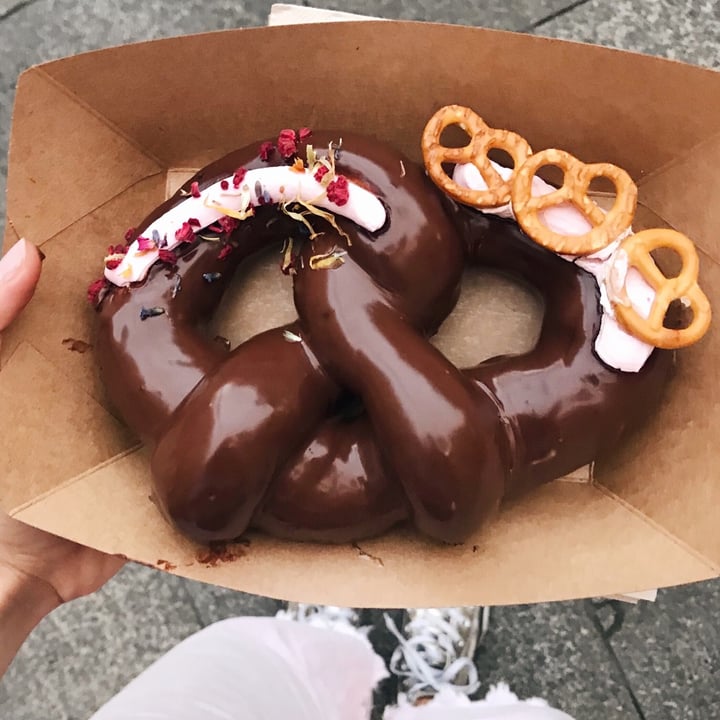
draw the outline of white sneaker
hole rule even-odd
[[[355,609],[335,606],[316,605],[297,603],[288,603],[287,610],[279,610],[276,614],[276,618],[294,621],[350,634],[361,634],[366,640],[370,627],[360,627],[358,614]]]
[[[412,609],[407,611],[407,620],[401,633],[389,616],[385,616],[387,627],[395,636],[399,643],[390,660],[390,670],[401,679],[402,691],[412,704],[435,695],[444,689],[450,688],[467,696],[476,692],[480,685],[477,669],[473,660],[477,644],[487,629],[489,621],[489,608],[467,607],[448,608]]]

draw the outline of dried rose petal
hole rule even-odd
[[[290,129],[283,129],[278,136],[277,147],[278,151],[283,158],[288,159],[293,157],[297,153],[296,134],[294,130]]]
[[[88,286],[87,293],[87,300],[93,305],[97,305],[100,299],[101,294],[108,286],[108,282],[104,277],[93,282]]]
[[[200,222],[197,218],[191,217],[190,219],[189,217],[187,223],[193,227],[201,227],[201,223]]]
[[[123,255],[127,253],[128,249],[126,245],[118,244],[116,245],[112,245],[108,246],[107,253],[109,255]]]
[[[199,187],[199,183],[196,181],[191,183],[190,191],[191,195],[195,198],[199,198],[202,196],[201,195]]]
[[[131,243],[135,234],[136,230],[134,227],[129,227],[126,231],[124,235],[124,238],[127,244]]]
[[[177,256],[175,252],[171,250],[163,249],[159,249],[159,260],[164,263],[172,265],[177,265]]]
[[[247,172],[246,168],[240,167],[234,173],[232,182],[234,187],[237,188],[239,187],[244,179]]]
[[[349,196],[349,187],[347,177],[340,175],[327,186],[327,196],[329,201],[334,203],[339,206],[343,206],[348,202]]]
[[[221,179],[220,185],[222,190],[228,190],[229,188],[229,183],[227,180],[223,179],[222,181]]]
[[[152,239],[141,236],[137,238],[138,246],[138,251],[147,251],[156,249],[157,245],[155,241]]]
[[[300,140],[304,140],[311,136],[312,132],[310,128],[304,127],[299,129],[299,138]]]
[[[240,225],[240,221],[234,218],[227,216],[222,216],[218,221],[222,232],[227,233],[231,233]]]
[[[259,150],[259,156],[262,161],[268,161],[270,158],[270,156],[274,149],[274,143],[267,141],[261,144]]]
[[[183,243],[189,243],[195,241],[195,233],[192,226],[189,222],[184,222],[182,226],[176,231],[175,236],[176,241]]]
[[[231,244],[227,244],[223,246],[218,255],[218,260],[225,260],[232,252],[234,248]]]

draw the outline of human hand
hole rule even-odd
[[[42,617],[60,604],[93,592],[99,588],[119,570],[125,560],[74,543],[21,523],[0,510],[0,637],[4,638],[0,646],[0,676],[28,633]],[[27,241],[19,240],[0,261],[0,335],[19,314],[32,297],[40,275],[41,258],[37,249]]]

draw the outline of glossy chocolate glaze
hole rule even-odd
[[[253,525],[285,538],[342,542],[379,534],[407,516],[427,535],[446,542],[461,542],[495,510],[503,496],[565,474],[613,448],[626,431],[648,415],[669,373],[670,356],[655,352],[641,373],[620,373],[604,366],[591,351],[600,320],[597,285],[590,275],[527,240],[517,226],[441,200],[419,167],[374,140],[346,135],[338,170],[375,191],[386,204],[390,220],[374,235],[337,216],[338,223],[353,238],[346,263],[333,270],[309,270],[309,256],[346,243],[331,227],[302,250],[304,262],[293,282],[298,322],[257,336],[228,353],[202,331],[238,265],[253,252],[290,235],[300,238],[299,226],[273,207],[260,208],[253,219],[242,222],[230,239],[237,249],[225,260],[218,259],[219,245],[203,242],[180,259],[176,271],[156,264],[147,280],[128,289],[114,289],[103,302],[99,315],[97,346],[101,372],[111,398],[128,424],[155,449],[152,464],[155,494],[166,516],[188,535],[200,541],[234,538]],[[426,341],[455,306],[465,260],[504,271],[534,286],[547,304],[541,336],[533,352],[517,357],[495,358],[461,373]],[[259,167],[257,144],[221,159],[195,177],[203,186],[232,173],[238,166]],[[140,308],[162,306],[166,314],[140,321]],[[338,136],[316,134],[312,140],[319,149]],[[177,196],[156,210],[138,231],[177,201]],[[288,328],[303,340],[289,343],[282,332]],[[209,271],[223,274],[210,285],[202,278]],[[172,298],[177,273],[182,277],[182,289]]]
[[[653,412],[660,401],[673,365],[672,353],[655,350],[639,373],[620,372],[605,365],[594,352],[593,344],[599,330],[601,317],[598,285],[593,276],[528,239],[514,222],[483,215],[473,210],[454,206],[466,242],[469,262],[510,274],[538,292],[546,305],[540,335],[534,350],[524,355],[493,358],[463,372],[478,385],[492,394],[503,409],[503,417],[512,429],[514,457],[508,495],[564,475],[598,458],[615,448],[620,440]]]
[[[344,389],[317,359],[311,342],[288,343],[281,328],[259,335],[226,356],[195,329],[215,308],[236,264],[269,241],[297,235],[300,226],[270,206],[240,226],[231,239],[239,248],[225,261],[218,260],[218,247],[204,243],[178,263],[183,289],[173,299],[174,276],[159,266],[143,284],[113,291],[102,305],[97,342],[102,373],[113,400],[128,423],[148,442],[156,446],[152,464],[156,497],[168,516],[186,533],[201,540],[227,538],[243,533],[275,478],[272,491],[280,512],[285,484],[311,483],[317,464],[302,461],[324,435],[323,422],[333,423],[332,413]],[[347,263],[334,271],[310,271],[308,255],[345,242],[329,226],[314,244],[307,243],[305,262],[295,281],[305,278],[304,287],[322,287],[324,276],[342,274],[349,295],[357,298],[358,308],[376,301],[427,333],[434,332],[456,303],[464,260],[461,241],[433,188],[420,169],[394,151],[371,140],[346,135],[338,170],[375,191],[387,205],[390,221],[375,235],[337,217],[352,239]],[[363,535],[380,532],[406,512],[398,510],[399,488],[384,486],[395,480],[392,467],[379,474],[380,458],[370,429],[357,428],[341,443],[336,437],[330,444],[341,454],[332,461],[339,481],[354,489],[346,507],[336,498],[334,513],[318,525],[300,519],[298,532],[316,538],[346,538],[355,534],[352,526],[337,527],[335,517],[358,515]],[[239,166],[263,166],[256,156],[258,144],[207,167],[198,179],[203,186],[231,173]],[[264,523],[287,524],[281,511],[275,519],[272,502],[265,504]],[[141,322],[140,308],[159,306],[167,313]],[[201,279],[206,272],[223,272],[221,280],[209,286]],[[324,147],[339,135],[314,135],[315,147]],[[327,300],[308,312],[318,317],[326,314],[332,302]],[[305,338],[308,333],[305,319],[289,329]],[[141,225],[139,232],[173,203],[166,203]],[[374,272],[372,282],[356,263]],[[318,515],[310,506],[308,521]],[[293,457],[304,470],[294,469]],[[376,492],[379,476],[384,487]]]

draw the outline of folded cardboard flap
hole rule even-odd
[[[39,67],[24,73],[19,80],[12,133],[12,153],[18,161],[9,163],[8,172],[8,215],[18,234],[33,238],[38,244],[45,241],[135,183],[150,175],[161,171],[160,165],[93,110]]]
[[[665,399],[657,413],[632,443],[618,449],[617,453],[595,464],[595,478],[614,494],[688,546],[700,550],[716,568],[720,565],[720,533],[712,511],[702,509],[718,507],[720,500],[720,485],[718,481],[716,437],[720,410],[720,377],[716,362],[720,352],[720,334],[714,330],[694,348],[679,353],[676,376],[667,389]],[[720,284],[720,267],[703,253],[701,280],[704,290],[712,289],[716,308]]]
[[[167,166],[201,166],[218,153],[276,132],[275,128],[305,126],[370,131],[419,160],[419,137],[426,120],[441,104],[460,103],[475,107],[495,127],[511,127],[530,139],[537,149],[558,144],[588,161],[602,160],[621,163],[635,179],[659,169],[720,129],[720,97],[716,91],[718,77],[713,71],[611,49],[504,32],[465,27],[381,21],[238,30],[167,39],[79,55],[40,66],[43,72],[147,154]],[[302,57],[299,70],[288,58]],[[259,72],[247,73],[248,62]]]
[[[158,519],[156,508],[147,499],[146,470],[148,459],[143,449],[122,456],[16,513],[18,518],[80,541],[101,537],[103,548],[191,578],[288,600],[368,607],[399,607],[521,603],[609,594],[609,587],[637,590],[711,577],[712,570],[666,534],[649,528],[641,516],[590,484],[554,482],[507,506],[493,525],[462,546],[448,547],[425,541],[408,531],[395,531],[387,537],[339,546],[287,543],[251,533],[244,544],[230,546],[225,563],[178,535]],[[88,497],[93,497],[93,513],[87,513]],[[602,537],[602,552],[598,552],[598,539]],[[128,518],[134,530],[128,533]]]
[[[254,536],[233,563],[201,562],[197,549],[166,526],[148,499],[148,459],[111,415],[90,352],[76,352],[68,339],[92,345],[92,313],[84,302],[84,287],[99,274],[104,251],[147,214],[192,169],[234,148],[291,126],[331,127],[369,132],[420,159],[419,140],[424,123],[442,103],[462,103],[477,109],[492,125],[521,131],[536,149],[559,145],[587,161],[607,160],[626,167],[639,182],[641,200],[655,213],[694,238],[703,251],[702,283],[712,302],[720,308],[716,236],[720,207],[712,201],[720,149],[720,75],[711,71],[612,50],[479,29],[407,23],[371,22],[222,32],[110,49],[53,62],[27,71],[19,81],[11,140],[6,243],[22,234],[42,244],[47,257],[38,294],[15,327],[3,339],[0,375],[4,469],[0,472],[0,499],[20,518],[73,539],[196,578],[269,595],[307,601],[374,606],[525,602],[631,591],[712,577],[720,572],[720,539],[712,521],[720,490],[713,476],[714,428],[720,420],[717,331],[679,355],[678,372],[660,412],[613,457],[597,465],[592,483],[585,468],[568,479],[581,482],[556,482],[505,508],[494,525],[460,548],[437,547],[401,530],[355,548],[300,545]],[[470,274],[467,293],[436,341],[461,366],[498,352],[531,347],[540,310],[524,292],[488,274]],[[287,281],[258,267],[245,284],[236,283],[216,320],[235,341],[284,320],[291,311]],[[55,455],[43,443],[62,427],[64,449]],[[288,66],[289,48],[303,56],[301,72]],[[48,411],[48,393],[56,395],[58,411]],[[246,73],[248,61],[263,72]],[[41,113],[50,102],[57,112]]]
[[[70,386],[80,388],[113,413],[113,409],[107,405],[105,390],[99,378],[92,348],[94,314],[90,311],[84,288],[102,274],[102,259],[109,244],[121,241],[122,233],[108,234],[108,228],[129,227],[138,221],[138,207],[153,207],[164,199],[165,180],[162,174],[153,175],[122,190],[116,196],[94,208],[86,208],[79,219],[56,233],[51,239],[41,244],[45,257],[42,274],[34,299],[23,313],[22,322],[4,333],[0,354],[0,363],[5,363],[19,342],[26,341],[48,359]],[[43,237],[29,230],[25,235],[36,242]]]
[[[0,455],[3,459],[3,502],[12,507],[26,501],[27,497],[36,498],[56,488],[58,477],[69,479],[130,447],[134,442],[130,433],[84,392],[81,386],[68,383],[55,366],[24,341],[15,351],[0,373],[0,406],[3,410],[0,420]]]
[[[716,200],[720,194],[720,133],[710,129],[708,136],[687,152],[680,153],[671,161],[641,180],[639,190],[641,201],[653,208],[662,210],[662,218],[672,226],[683,229],[696,243],[703,250],[717,261],[720,257],[720,235],[717,230],[719,217]],[[692,189],[691,195],[686,190],[686,186]]]

